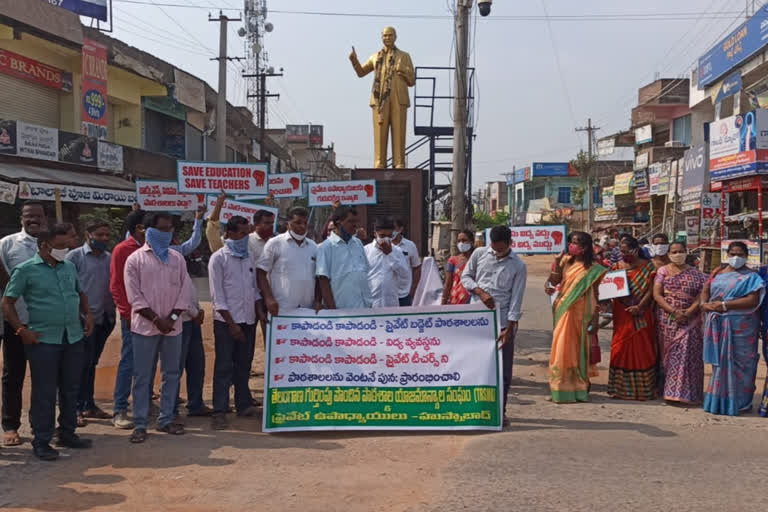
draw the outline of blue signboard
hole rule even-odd
[[[758,174],[768,174],[768,161],[757,161],[746,163],[725,169],[713,171],[710,171],[710,178],[712,182],[728,180],[740,177],[751,176]]]
[[[700,58],[698,64],[698,88],[702,89],[714,82],[733,68],[741,63],[764,47],[768,42],[768,4],[758,10],[755,15],[741,25]]]
[[[82,16],[99,19],[103,21],[107,21],[107,0],[46,0],[51,4],[74,12]]]
[[[539,177],[568,176],[573,176],[578,175],[568,162],[558,162],[554,163],[550,162],[534,162],[532,166],[532,175],[534,178]]]
[[[741,91],[742,87],[742,83],[741,72],[737,72],[724,79],[718,92],[715,102],[720,103],[725,99]]]
[[[530,178],[530,167],[526,167],[524,168],[516,169],[514,173],[514,183],[523,183]],[[508,178],[508,185],[509,183],[509,176]]]

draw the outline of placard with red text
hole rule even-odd
[[[137,202],[144,211],[193,211],[198,209],[198,196],[195,194],[182,194],[177,191],[177,182],[171,181],[143,180],[136,180],[136,186]]]

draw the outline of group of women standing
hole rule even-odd
[[[630,400],[653,400],[660,394],[668,402],[690,405],[703,404],[705,411],[715,414],[737,415],[751,409],[755,387],[761,319],[760,311],[765,285],[763,277],[746,266],[747,248],[742,242],[733,242],[728,249],[728,260],[709,276],[689,264],[686,246],[680,242],[669,243],[665,235],[658,235],[652,240],[650,259],[645,255],[637,240],[629,236],[623,236],[619,244],[621,262],[604,261],[605,265],[595,259],[592,240],[587,233],[573,232],[568,236],[568,251],[557,257],[545,289],[551,295],[558,286],[557,296],[553,303],[554,326],[550,368],[551,395],[554,402],[574,402],[588,400],[590,368],[598,323],[598,286],[609,270],[626,271],[629,295],[612,300],[613,326],[608,382],[608,396]],[[704,394],[704,363],[712,365],[712,376]]]

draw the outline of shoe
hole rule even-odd
[[[129,439],[130,443],[135,444],[139,444],[145,442],[148,434],[145,429],[135,429],[132,433]]]
[[[83,413],[78,411],[76,419],[76,426],[79,428],[85,427],[88,423]]]
[[[124,430],[133,429],[134,425],[133,421],[130,420],[126,411],[120,411],[115,414],[112,421],[114,426],[120,429],[126,429]]]
[[[212,417],[212,428],[215,430],[225,430],[229,427],[224,413],[214,413]]]
[[[46,444],[41,446],[35,446],[33,450],[35,455],[41,460],[46,461],[53,461],[59,458],[59,452],[51,447],[49,444]]]
[[[75,434],[67,434],[65,435],[59,434],[55,444],[60,447],[65,447],[75,449],[87,449],[92,447],[92,440],[82,438]]]
[[[188,412],[187,417],[205,417],[209,416],[213,414],[213,409],[205,405],[203,405],[199,410],[193,411]]]
[[[96,406],[93,408],[84,412],[84,418],[101,419],[109,419],[113,416]]]
[[[257,415],[259,411],[258,411],[257,407],[253,406],[250,406],[245,409],[237,412],[237,416],[240,417],[251,417]]]
[[[170,423],[156,429],[159,432],[163,432],[172,435],[185,435],[185,430],[183,425],[176,423]]]

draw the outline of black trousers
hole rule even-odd
[[[22,399],[22,390],[26,372],[27,360],[21,338],[15,334],[15,331],[8,322],[4,322],[4,338],[2,347],[3,353],[2,392],[2,427],[4,431],[17,431],[21,425]]]
[[[78,394],[85,360],[85,344],[80,340],[75,343],[69,343],[65,334],[62,344],[42,343],[24,346],[30,366],[32,390],[31,389],[30,422],[34,432],[33,447],[39,447],[49,444],[53,436],[56,423],[56,404],[58,395],[59,414],[58,421],[60,434],[71,435],[75,433]]]
[[[256,324],[239,324],[245,337],[245,341],[237,341],[231,336],[226,322],[214,321],[215,357],[213,383],[213,404],[215,413],[225,413],[229,406],[230,387],[234,385],[235,391],[235,406],[237,412],[241,412],[252,405],[252,396],[249,389],[249,380],[254,350],[256,331]]]
[[[510,339],[510,341],[502,347],[502,355],[503,389],[503,397],[504,411],[506,411],[507,397],[511,384],[513,370],[514,352],[514,347],[516,332]]]

